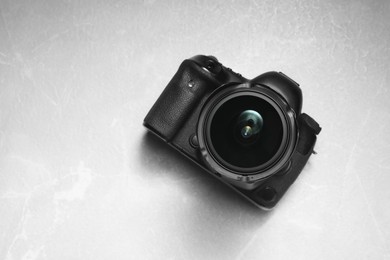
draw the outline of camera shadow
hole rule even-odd
[[[146,130],[141,142],[140,157],[143,160],[142,165],[147,169],[146,174],[154,175],[148,177],[159,177],[163,174],[172,181],[172,185],[181,185],[180,181],[186,183],[192,182],[200,190],[195,194],[191,193],[191,196],[199,196],[204,199],[202,203],[214,206],[221,207],[221,201],[226,206],[232,209],[235,209],[259,216],[266,216],[270,215],[272,211],[265,211],[255,206],[234,190],[210,174],[195,163],[181,154],[158,137]]]
[[[168,214],[168,218],[172,218],[175,223],[168,227],[170,233],[174,232],[178,243],[184,248],[183,252],[197,252],[190,257],[203,257],[224,252],[220,257],[233,256],[237,253],[237,248],[244,247],[262,225],[266,223],[273,211],[266,211],[259,209],[229,187],[191,161],[150,132],[145,132],[141,142],[140,157],[150,176],[146,178],[168,178],[170,185],[175,185],[172,190],[179,188],[182,195],[191,199],[190,207],[178,200],[179,205],[173,206],[169,203],[164,209],[173,212]],[[161,177],[160,174],[169,176]]]
[[[162,140],[150,132],[146,132],[143,137],[141,144],[141,157],[144,161],[144,166],[148,169],[147,173],[152,175],[157,174],[168,174],[170,179],[176,179],[178,183],[182,180],[186,180],[188,182],[195,182],[200,190],[210,189],[212,192],[212,198],[207,198],[203,203],[217,203],[221,200],[225,201],[229,201],[230,207],[235,208],[239,208],[255,214],[266,214],[267,212],[258,208],[215,177],[211,175],[195,163],[181,154]],[[205,196],[201,192],[200,196]],[[157,173],[153,173],[153,171],[159,172]],[[211,195],[209,191],[207,195]],[[180,186],[180,183],[175,184]]]

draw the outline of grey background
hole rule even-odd
[[[347,259],[390,259],[390,113],[389,72],[390,58],[390,1],[53,1],[31,1],[1,0],[0,8],[0,259],[7,259]],[[270,70],[282,71],[301,84],[304,95],[303,111],[314,117],[324,127],[316,146],[317,155],[313,156],[297,181],[272,212],[260,211],[159,141],[146,135],[142,123],[144,117],[183,60],[197,54],[214,54],[222,63],[249,78]]]

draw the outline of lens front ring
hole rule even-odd
[[[197,129],[197,134],[199,142],[199,147],[204,160],[212,170],[224,176],[234,180],[249,182],[258,180],[264,178],[273,174],[280,170],[289,159],[295,147],[297,136],[295,117],[294,111],[274,92],[266,87],[249,83],[245,83],[240,85],[234,84],[225,85],[216,90],[210,97],[203,107],[199,119]],[[226,108],[222,107],[236,98],[240,100],[240,96],[247,100],[255,98],[271,107],[276,112],[271,116],[274,118],[276,114],[280,121],[282,132],[280,143],[275,152],[267,157],[258,149],[253,150],[259,158],[265,157],[264,162],[256,158],[254,161],[246,161],[246,155],[242,156],[241,149],[230,157],[223,154],[226,147],[236,147],[234,146],[224,146],[223,141],[219,141],[221,147],[216,149],[216,140],[220,137],[212,139],[212,122],[215,121],[214,125],[219,127],[218,131],[222,131],[226,128],[218,126],[218,125],[226,119],[216,120],[218,116],[218,111]],[[244,126],[243,133],[248,135],[250,130]],[[243,147],[242,151],[245,153],[248,149]],[[226,138],[227,142],[231,142],[230,138]],[[234,161],[235,156],[239,157]],[[249,151],[249,155],[254,152]]]

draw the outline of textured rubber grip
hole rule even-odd
[[[214,88],[220,84],[207,72],[190,60],[185,60],[180,66],[177,72],[162,93],[147,115],[144,120],[144,125],[160,136],[160,137],[169,142],[180,129],[190,116],[190,115],[207,92],[211,92]]]

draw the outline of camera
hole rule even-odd
[[[174,148],[235,190],[257,206],[264,209],[272,209],[299,175],[312,153],[316,139],[322,128],[313,118],[301,112],[302,104],[302,92],[297,83],[281,72],[267,72],[250,80],[224,66],[213,56],[197,55],[182,62],[178,70],[144,119],[144,126]]]

